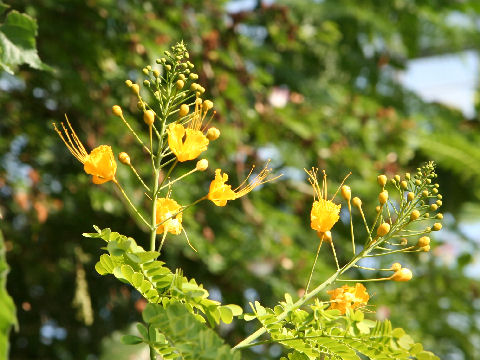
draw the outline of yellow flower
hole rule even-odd
[[[178,214],[172,217],[172,215],[176,214],[180,209],[181,211],[181,207],[175,200],[168,198],[158,198],[156,204],[156,225],[160,224],[157,229],[156,233],[161,234],[166,231],[176,235],[180,234],[182,230],[182,213],[178,213]]]
[[[306,171],[309,176],[309,180],[314,190],[314,200],[311,211],[311,228],[320,233],[324,233],[330,230],[339,219],[339,214],[341,206],[336,204],[332,201],[336,194],[334,196],[331,200],[327,200],[327,190],[326,175],[325,171],[323,172],[324,176],[323,181],[322,188],[319,186],[316,173],[318,171],[314,168],[310,171]]]
[[[215,174],[215,179],[211,182],[207,198],[213,202],[216,206],[225,206],[229,200],[234,200],[245,195],[261,184],[271,181],[279,177],[279,176],[272,179],[264,180],[272,170],[267,168],[268,162],[264,169],[259,174],[254,177],[252,181],[248,181],[253,171],[254,167],[252,169],[246,179],[242,183],[241,185],[234,190],[231,189],[231,185],[227,185],[228,175],[221,173],[221,169],[216,169]]]
[[[192,160],[198,157],[202,152],[206,151],[209,141],[201,129],[203,121],[208,111],[203,109],[201,99],[197,99],[194,112],[191,116],[189,124],[186,129],[182,124],[174,123],[170,124],[167,129],[168,137],[168,143],[170,148],[180,162]]]
[[[346,285],[336,289],[328,291],[327,292],[330,296],[331,303],[329,309],[336,309],[340,310],[341,314],[345,314],[348,309],[354,309],[366,305],[369,299],[369,295],[367,292],[365,286],[359,283],[355,283],[355,287]]]
[[[111,146],[105,145],[101,145],[93,149],[90,154],[88,154],[72,127],[67,118],[68,130],[62,121],[61,125],[64,133],[63,133],[54,125],[55,130],[66,145],[69,150],[84,166],[84,171],[88,174],[92,175],[92,181],[96,184],[102,184],[109,181],[116,181],[115,177],[117,166]]]

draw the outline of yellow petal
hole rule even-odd
[[[84,165],[84,171],[94,177],[93,180],[94,183],[99,184],[109,181],[113,180],[115,177],[117,166],[113,153],[112,148],[107,145],[101,145],[93,149],[91,153],[86,157]]]

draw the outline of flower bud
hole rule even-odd
[[[415,198],[415,194],[413,192],[409,192],[407,195],[407,199],[409,202],[413,200]]]
[[[390,278],[395,281],[403,282],[411,280],[413,276],[412,271],[407,268],[402,268],[394,273]]]
[[[201,171],[205,171],[208,167],[208,160],[204,159],[200,159],[196,164],[196,170]]]
[[[147,68],[143,68],[142,71],[145,75],[148,75],[149,74],[149,70]]]
[[[215,127],[210,127],[212,128],[209,128],[206,135],[208,140],[213,141],[219,138],[220,134],[220,131]]]
[[[185,81],[185,79],[186,79],[184,74],[179,74],[178,78],[183,81]]]
[[[120,152],[118,156],[118,158],[121,163],[126,165],[130,165],[131,164],[129,155],[125,152]]]
[[[154,70],[153,73],[156,78],[159,78],[160,77],[160,73],[159,70]]]
[[[384,175],[380,175],[377,177],[377,181],[380,186],[384,187],[386,185],[387,181],[387,177]]]
[[[438,189],[437,188],[433,188],[432,191],[433,194],[438,194]]]
[[[400,182],[400,187],[405,190],[406,188],[407,190],[408,185],[407,181],[404,180]]]
[[[179,90],[183,88],[184,86],[185,85],[183,80],[177,80],[176,85],[177,89],[179,89]]]
[[[193,80],[197,80],[198,79],[198,75],[194,73],[190,73],[189,78]]]
[[[438,207],[442,206],[442,204],[443,204],[441,200],[437,200],[436,203]]]
[[[150,81],[149,80],[145,80],[144,79],[143,84],[145,87],[149,87],[150,85]]]
[[[380,206],[376,206],[375,210],[378,214],[381,210],[381,207]]]
[[[409,180],[411,179],[411,177],[410,173],[406,173],[405,176],[406,179]]]
[[[396,182],[400,182],[401,178],[399,175],[395,175],[394,178]]]
[[[213,102],[209,100],[205,100],[203,104],[203,110],[206,111],[211,110],[209,109],[213,108]]]
[[[388,192],[389,191],[385,190],[381,192],[378,197],[380,204],[383,205],[387,202],[388,198]]]
[[[380,237],[384,236],[389,233],[390,229],[390,225],[388,223],[384,223],[380,225],[377,230],[377,235],[382,236]]]
[[[423,198],[424,197],[428,197],[429,193],[428,190],[424,190],[422,193]]]
[[[344,184],[341,188],[341,192],[342,196],[345,200],[350,201],[351,197],[351,190],[349,186],[345,185]]]
[[[430,245],[427,245],[421,248],[424,252],[429,252],[430,250]]]
[[[430,214],[429,213],[425,213],[422,215],[426,218],[429,218],[430,216]]]
[[[442,229],[442,224],[440,223],[434,223],[432,229],[432,231],[438,231]]]
[[[437,204],[434,204],[430,205],[430,210],[432,211],[436,211],[438,209],[438,205]]]
[[[362,200],[361,202],[360,198],[356,197],[355,196],[352,200],[353,205],[359,208],[360,209],[362,205]]]
[[[143,117],[144,121],[148,126],[152,126],[155,120],[155,113],[151,110],[146,110]]]
[[[133,84],[132,83],[131,88],[134,94],[139,95],[139,85],[137,84]]]
[[[401,264],[397,262],[397,263],[392,264],[390,269],[396,272],[397,271],[401,270],[402,269],[402,265]]]
[[[400,240],[400,244],[403,246],[407,245],[408,243],[408,242],[407,238],[403,238]]]
[[[443,219],[443,214],[442,213],[438,213],[436,216],[437,219]]]
[[[418,238],[417,246],[421,248],[430,244],[430,238],[427,236],[422,236],[419,240]]]
[[[179,112],[179,116],[181,117],[186,116],[189,112],[189,106],[185,104],[182,104],[180,107]]]
[[[421,185],[421,181],[417,179],[416,181],[415,179],[415,185],[420,186]]]
[[[131,87],[133,84],[131,80],[126,80],[125,83],[128,87]]]
[[[170,66],[172,65],[169,64],[165,65],[165,69],[168,71],[170,71],[172,67]]]
[[[192,83],[190,87],[191,90],[194,91],[198,90],[198,88],[200,85],[196,83]]]
[[[432,231],[431,227],[426,227],[425,231],[426,233],[430,233]]]
[[[413,210],[411,214],[410,215],[410,221],[412,221],[417,220],[420,216],[420,212],[417,210]]]
[[[115,116],[121,117],[123,113],[121,107],[117,105],[115,105],[112,107],[112,111]]]

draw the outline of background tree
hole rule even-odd
[[[212,143],[211,169],[221,167],[241,181],[252,163],[270,158],[276,172],[284,173],[284,180],[240,200],[221,215],[216,207],[204,203],[194,219],[184,219],[197,254],[182,241],[166,243],[164,259],[171,268],[178,266],[193,274],[227,303],[246,304],[257,297],[269,306],[286,291],[303,291],[317,244],[316,235],[309,229],[307,200],[311,195],[302,169],[315,165],[328,170],[330,180],[338,182],[351,170],[351,189],[365,201],[376,199],[378,188],[369,185],[380,171],[389,175],[414,169],[427,159],[437,160],[448,230],[437,236],[433,254],[411,259],[410,267],[416,269],[414,280],[400,287],[393,283],[375,289],[378,299],[377,317],[389,316],[395,324],[409,329],[443,359],[472,359],[479,355],[476,317],[479,301],[479,282],[464,275],[465,267],[471,263],[479,244],[466,237],[459,224],[478,217],[479,142],[478,118],[466,119],[460,112],[438,104],[426,104],[394,79],[410,58],[479,48],[477,22],[480,9],[476,1],[397,1],[393,2],[332,0],[315,3],[308,0],[263,2],[233,13],[235,1],[50,0],[25,1],[13,0],[9,5],[38,19],[38,47],[41,59],[55,70],[52,74],[22,67],[16,75],[0,74],[2,118],[0,122],[0,207],[8,261],[12,269],[7,287],[17,305],[20,331],[12,335],[11,358],[94,359],[100,357],[104,337],[138,319],[138,315],[127,310],[133,305],[140,311],[145,304],[137,293],[91,271],[100,253],[96,241],[81,239],[81,232],[89,231],[91,223],[148,241],[124,215],[121,204],[110,195],[111,188],[93,186],[59,142],[50,125],[67,114],[77,130],[88,135],[86,146],[91,149],[100,139],[113,144],[116,152],[125,150],[134,140],[120,131],[122,124],[109,111],[114,103],[130,104],[130,116],[142,123],[134,98],[124,83],[126,76],[134,81],[141,79],[139,69],[159,58],[164,50],[181,38],[190,46],[191,60],[200,71],[199,80],[215,99],[216,117],[224,141]],[[318,264],[313,281],[319,281],[335,267],[332,258],[325,256]],[[188,193],[177,193],[179,202],[189,203],[207,184],[192,182]],[[232,327],[220,329],[233,344],[242,338],[250,329]],[[265,358],[279,358],[282,349],[275,346],[255,349]],[[348,225],[335,227],[335,239],[347,239]],[[348,254],[350,243],[337,240],[339,257]],[[119,176],[128,187],[128,170],[119,168]],[[449,20],[453,14],[462,15],[462,27]],[[133,160],[142,153],[130,153]],[[235,167],[227,169],[233,158]]]

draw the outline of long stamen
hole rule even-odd
[[[305,169],[304,169],[309,176],[308,180],[312,186],[314,190],[314,202],[315,200],[323,198],[323,194],[319,186],[317,178],[317,171],[319,170],[314,167],[311,167],[313,168],[309,171]]]
[[[75,132],[72,127],[65,113],[65,117],[71,131],[72,137],[75,143],[82,154],[83,155],[87,156],[88,154],[85,149],[83,145]]]
[[[236,191],[242,187],[247,181],[253,172],[254,168],[255,170],[255,165],[253,165],[249,173],[242,183],[236,188],[233,190]],[[267,164],[268,166],[268,163]]]
[[[280,177],[281,175],[275,177],[267,180],[265,180],[266,178],[272,170],[271,168],[267,168],[269,163],[268,161],[263,170],[257,175],[254,178],[249,184],[241,188],[246,182],[249,178],[254,168],[253,166],[250,172],[248,177],[244,180],[240,186],[235,189],[236,196],[234,197],[238,198],[243,196],[254,189],[256,187],[267,182],[272,181]]]
[[[66,120],[69,127],[68,130],[62,121],[61,125],[64,133],[58,129],[55,123],[53,124],[55,130],[58,134],[67,147],[74,157],[82,163],[85,163],[88,154],[72,127],[66,116]]]
[[[323,171],[322,169],[324,177],[323,175],[322,193],[322,197],[326,200],[327,200],[327,175],[324,169]]]

